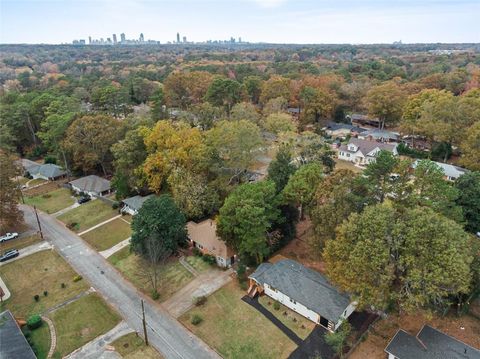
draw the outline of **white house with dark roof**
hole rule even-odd
[[[111,186],[110,181],[95,175],[89,175],[69,182],[73,190],[78,193],[85,193],[92,197],[96,197],[105,195],[111,192]]]
[[[374,161],[379,152],[383,150],[388,151],[394,154],[394,155],[398,155],[397,148],[398,145],[395,143],[387,143],[372,141],[364,140],[356,138],[352,138],[347,145],[341,145],[338,149],[338,158],[342,160],[348,161],[360,165],[367,165]]]
[[[356,307],[356,303],[351,301],[348,295],[340,292],[320,273],[310,269],[295,261],[288,259],[284,259],[274,263],[263,263],[249,276],[250,284],[248,291],[249,296],[253,297],[258,293],[263,293],[319,325],[333,332],[353,313]]]
[[[444,175],[444,179],[450,181],[454,181],[460,177],[470,171],[467,170],[467,169],[453,165],[445,163],[438,162],[432,161],[443,170]],[[419,160],[417,160],[412,164],[412,168],[416,168],[418,164]]]
[[[414,336],[401,329],[400,328],[384,350],[388,355],[388,359],[480,359],[480,350],[466,344],[428,325],[424,325],[418,334]]]
[[[133,216],[137,214],[139,210],[142,206],[145,201],[154,196],[154,194],[152,194],[145,196],[141,196],[137,195],[129,198],[127,198],[122,201],[123,205],[123,206],[121,210],[123,213],[127,213]]]

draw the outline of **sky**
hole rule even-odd
[[[137,38],[141,32],[146,38],[165,42],[175,40],[177,31],[189,41],[204,41],[210,39],[228,39],[232,36],[250,42],[289,43],[348,43],[352,44],[379,43],[390,43],[400,40],[404,43],[439,42],[480,42],[480,0],[235,0],[37,0],[0,0],[0,43],[69,43],[75,39],[102,38],[112,37],[112,33],[125,33],[128,39]]]

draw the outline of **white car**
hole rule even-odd
[[[0,237],[0,243],[3,242],[14,239],[18,237],[18,233],[14,233],[16,232],[12,233],[7,233],[4,235]]]

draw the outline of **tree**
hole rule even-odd
[[[461,144],[462,153],[461,162],[464,165],[468,168],[474,171],[480,171],[480,121],[469,127],[467,131],[466,137]]]
[[[288,102],[285,98],[281,97],[277,97],[279,98],[274,98],[269,100],[263,107],[262,111],[264,116],[268,116],[272,114],[287,112]]]
[[[283,113],[276,113],[268,115],[266,118],[263,125],[266,130],[275,134],[279,134],[283,132],[292,132],[296,131],[296,126],[292,119],[290,115]]]
[[[174,169],[181,168],[194,172],[199,171],[204,171],[207,163],[207,149],[204,142],[203,134],[196,128],[192,128],[187,125],[180,123],[175,124],[169,121],[159,121],[152,130],[144,132],[146,149],[148,154],[143,166],[143,170],[150,188],[158,193],[161,191],[162,187]]]
[[[321,163],[324,167],[325,172],[329,172],[333,170],[335,163],[332,157],[334,152],[331,149],[329,145],[325,143],[324,139],[320,136],[310,131],[304,131],[299,136],[295,135],[289,139],[288,138],[285,144],[291,148],[294,158],[300,165],[315,162]]]
[[[191,72],[173,72],[169,74],[164,83],[165,103],[171,107],[180,107],[181,109],[185,109],[192,105],[201,103],[202,102],[213,79],[212,73],[198,71],[193,71]]]
[[[128,99],[128,95],[126,91],[119,85],[112,85],[114,84],[94,89],[91,98],[92,103],[96,109],[118,118],[121,114],[125,115],[128,111],[127,107]]]
[[[8,153],[0,149],[0,229],[3,233],[13,228],[22,222],[23,222],[23,212],[19,211],[17,202],[20,193],[19,190],[18,185],[14,180],[15,177],[20,175],[19,169],[15,166],[13,158]]]
[[[285,99],[290,99],[290,80],[286,78],[279,76],[275,75],[275,76],[270,77],[267,81],[263,82],[261,91],[260,102],[265,105],[269,100],[281,97]]]
[[[242,120],[246,120],[256,124],[259,124],[260,116],[256,108],[253,104],[245,102],[241,102],[234,105],[231,111],[230,116],[230,120],[234,120],[237,121]]]
[[[465,229],[472,233],[476,233],[480,232],[480,172],[470,172],[463,175],[455,181],[455,187],[460,194],[456,200],[456,204],[462,208],[466,222]]]
[[[213,128],[207,132],[206,137],[207,143],[214,157],[218,162],[217,166],[219,171],[228,170],[231,175],[228,182],[229,184],[238,179],[249,167],[252,164],[258,150],[263,143],[258,126],[245,120],[238,121],[221,121]]]
[[[315,124],[320,122],[321,119],[325,119],[330,117],[333,111],[335,101],[333,97],[325,91],[321,89],[307,86],[303,88],[300,94],[300,98],[303,106],[302,117],[302,122],[306,124],[311,123]]]
[[[152,197],[144,202],[137,215],[133,217],[132,224],[132,230],[131,247],[134,252],[142,256],[147,256],[149,250],[148,243],[150,239],[161,242],[163,247],[168,251],[175,253],[180,245],[185,242],[187,238],[186,225],[186,220],[183,214],[175,204],[172,198],[168,195],[164,194],[157,197]]]
[[[261,182],[244,184],[237,187],[226,199],[223,206],[220,209],[217,224],[217,232],[221,239],[225,241],[228,245],[245,255],[250,256],[256,259],[257,263],[261,263],[265,257],[269,254],[269,249],[267,239],[267,235],[273,224],[279,217],[280,213],[278,206],[279,202],[276,195],[275,184],[271,181],[263,181]]]
[[[83,116],[75,119],[67,129],[65,138],[63,142],[63,146],[72,153],[75,165],[80,168],[85,172],[94,170],[96,166],[100,166],[104,174],[107,175],[109,165],[112,159],[110,148],[119,138],[122,132],[122,126],[121,122],[107,115],[95,115],[91,116]]]
[[[198,127],[204,131],[208,130],[212,128],[216,122],[225,117],[225,112],[223,108],[214,106],[207,102],[202,103],[191,107],[190,111],[193,115],[193,119],[191,122],[192,127]]]
[[[150,97],[149,99],[151,103],[152,110],[151,111],[151,115],[154,120],[158,120],[167,118],[167,113],[165,103],[165,96],[164,91],[162,87],[158,87],[153,93]]]
[[[327,332],[325,335],[325,342],[333,349],[336,354],[340,355],[340,358],[343,358],[343,349],[347,339],[350,334],[351,330],[351,325],[348,321],[344,321],[340,326],[336,332]]]
[[[251,102],[255,104],[258,104],[260,98],[262,81],[260,77],[256,76],[249,76],[244,79],[243,83],[245,87],[246,91]]]
[[[448,305],[448,297],[467,292],[471,281],[470,265],[473,260],[468,236],[459,225],[427,208],[414,208],[399,213],[386,203],[373,206],[369,206],[360,214],[354,213],[338,227],[336,239],[327,241],[324,254],[328,277],[342,290],[349,292],[359,303],[359,309],[370,304],[381,310],[396,302],[398,306],[410,312],[421,307]]]
[[[302,166],[293,174],[290,177],[287,184],[283,190],[282,194],[286,202],[295,204],[300,207],[300,216],[301,220],[304,220],[304,210],[309,206],[313,199],[313,196],[317,187],[321,182],[323,178],[323,169],[321,165],[314,162]]]
[[[169,257],[172,255],[172,251],[168,248],[162,240],[154,236],[148,236],[144,242],[144,249],[143,258],[147,261],[148,265],[141,266],[139,274],[146,278],[152,287],[151,296],[155,301],[159,296],[158,289],[159,283],[162,278],[161,273],[164,266]]]
[[[363,174],[368,178],[372,190],[372,194],[377,202],[383,202],[387,194],[391,192],[391,176],[395,169],[399,163],[399,159],[390,152],[381,150],[377,155],[374,161],[369,163]]]
[[[276,186],[277,193],[281,192],[287,184],[290,177],[296,171],[296,167],[292,163],[292,158],[290,150],[286,147],[282,146],[277,153],[275,159],[269,164],[268,171],[268,179],[273,181]]]
[[[208,89],[206,94],[205,99],[213,105],[218,106],[224,106],[229,114],[233,105],[241,101],[243,97],[243,88],[241,84],[235,80],[223,78],[218,77],[213,80]]]
[[[369,90],[365,99],[366,106],[370,115],[378,117],[379,121],[379,128],[383,129],[387,125],[394,125],[401,117],[404,104],[406,100],[406,95],[402,88],[396,82],[390,81],[373,87]]]

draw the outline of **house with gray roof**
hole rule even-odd
[[[326,127],[323,128],[326,134],[327,135],[333,138],[345,138],[348,136],[356,136],[366,131],[366,129],[360,127],[345,123],[328,122]]]
[[[145,201],[154,196],[154,194],[149,194],[151,195],[143,196],[138,195],[128,198],[127,198],[122,201],[123,205],[122,209],[120,210],[124,213],[127,213],[133,216],[137,214],[139,210],[142,206]]]
[[[399,145],[395,143],[387,143],[374,141],[364,140],[357,138],[352,138],[347,145],[341,145],[338,149],[338,158],[342,160],[348,161],[360,165],[366,165],[374,161],[379,152],[383,150],[388,151],[394,154],[394,155],[398,155],[397,146]]]
[[[6,310],[0,314],[0,358],[5,359],[37,359],[33,351],[22,332],[17,322],[10,311]]]
[[[454,181],[466,173],[469,172],[467,169],[453,165],[445,163],[437,162],[433,161],[437,166],[441,168],[444,174],[444,179],[448,181]],[[412,164],[412,168],[414,169],[417,167],[419,160],[417,160]]]
[[[434,328],[425,324],[418,334],[414,336],[401,329],[400,328],[384,350],[388,355],[388,359],[480,359],[480,350],[472,347]]]
[[[110,181],[95,175],[90,175],[68,182],[73,190],[78,193],[85,193],[92,197],[96,197],[105,195],[111,192],[111,185]]]
[[[394,132],[386,130],[378,129],[370,129],[359,133],[358,138],[361,139],[373,141],[388,142],[398,142],[398,141],[400,137],[399,133]]]
[[[351,301],[348,295],[340,292],[320,273],[308,268],[293,260],[283,259],[273,263],[263,263],[249,276],[250,284],[248,291],[249,296],[253,297],[258,293],[267,295],[317,324],[333,332],[355,311],[356,303]]]
[[[25,172],[25,173],[31,175],[35,179],[39,178],[53,181],[62,178],[66,176],[67,172],[57,165],[53,164],[40,164],[30,160],[26,159],[22,159],[19,161]]]

